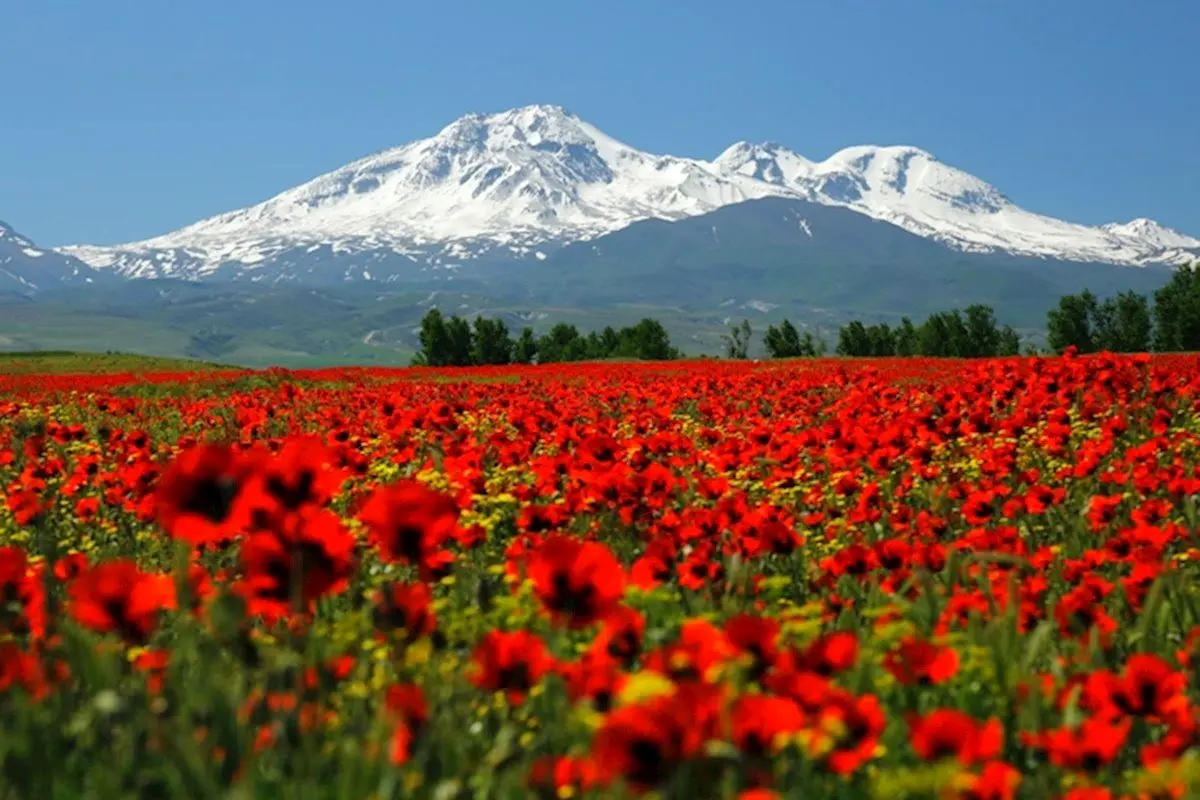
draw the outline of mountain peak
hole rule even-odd
[[[1186,235],[1152,220],[1142,217],[1123,223],[1110,223],[1100,226],[1102,230],[1120,237],[1135,238],[1165,249],[1191,249],[1200,248],[1200,240]]]
[[[729,147],[712,162],[716,168],[724,173],[744,176],[778,186],[793,185],[811,173],[814,163],[776,142],[753,143],[742,140]]]
[[[645,152],[617,140],[559,105],[537,104],[491,113],[467,113],[431,136],[359,160],[282,193],[258,205],[217,216],[150,240],[113,247],[65,248],[95,267],[111,267],[126,275],[200,278],[219,273],[271,275],[271,267],[287,271],[337,255],[365,274],[357,254],[398,256],[416,270],[454,266],[481,255],[524,258],[565,243],[591,239],[643,219],[680,219],[751,199],[776,196],[847,208],[961,250],[1006,252],[1102,263],[1182,263],[1181,250],[1200,247],[1196,240],[1137,221],[1109,228],[1077,225],[1024,211],[989,184],[910,145],[848,147],[817,163],[776,142],[737,142],[710,162]]]

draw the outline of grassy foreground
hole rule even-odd
[[[34,351],[6,352],[0,351],[0,374],[73,374],[173,372],[180,373],[237,368],[202,361],[121,353],[96,353],[69,351]]]

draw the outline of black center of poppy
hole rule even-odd
[[[653,786],[662,782],[667,776],[667,763],[659,743],[648,739],[636,739],[630,743],[628,750],[629,755],[633,763],[628,777],[635,783],[645,786]]]
[[[532,682],[526,662],[517,662],[501,669],[498,675],[500,687],[504,689],[525,692],[531,688]]]
[[[214,523],[221,523],[228,517],[239,488],[235,482],[225,476],[200,480],[193,485],[181,505],[181,510],[189,514],[200,516]]]
[[[308,503],[312,502],[316,499],[313,490],[316,476],[312,470],[307,469],[300,472],[295,481],[290,485],[277,476],[271,476],[267,481],[266,487],[268,492],[278,500],[287,510],[295,510]]]

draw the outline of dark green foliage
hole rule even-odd
[[[1154,345],[1156,350],[1166,352],[1193,351],[1200,350],[1200,263],[1177,270],[1168,284],[1154,293]]]
[[[507,326],[500,320],[491,320],[477,316],[474,332],[470,323],[457,315],[446,319],[438,309],[434,308],[427,312],[421,321],[419,338],[421,343],[421,349],[412,361],[414,365],[436,367],[510,363],[514,344],[509,337]]]
[[[1146,297],[1127,290],[1106,301],[1097,308],[1095,335],[1095,343],[1098,349],[1116,352],[1145,352],[1151,347],[1152,322],[1149,304]]]
[[[749,348],[752,337],[752,329],[748,319],[744,319],[739,325],[731,326],[730,332],[722,337],[725,347],[726,357],[730,359],[747,359],[749,355]]]
[[[941,357],[964,357],[969,349],[969,330],[959,311],[943,312],[932,315],[918,330],[918,355]]]
[[[1093,322],[1098,304],[1094,295],[1086,289],[1080,295],[1067,295],[1061,298],[1057,307],[1049,312],[1047,318],[1047,344],[1055,352],[1061,353],[1069,347],[1074,346],[1081,352],[1092,352],[1095,348],[1093,333]]]
[[[1102,302],[1086,290],[1078,295],[1069,295],[1061,298],[1057,307],[1049,312],[1047,319],[1047,341],[1051,350],[1060,353],[1073,346],[1081,353],[1102,351],[1123,352],[1145,352],[1150,348],[1153,328],[1149,304],[1146,297],[1131,291],[1123,292]],[[1173,281],[1156,295],[1156,317],[1161,311],[1165,314],[1163,331],[1172,331],[1171,323],[1165,319],[1171,317],[1175,302],[1170,290],[1177,283]],[[1156,349],[1172,349],[1156,342]]]
[[[414,365],[429,366],[434,367],[447,365],[450,351],[449,339],[444,318],[439,309],[434,308],[425,314],[421,321],[419,337],[421,349],[413,361]]]
[[[998,355],[1001,336],[994,313],[990,307],[978,304],[973,304],[966,309],[965,325],[966,329],[965,348],[964,357],[984,357]]]
[[[539,339],[537,344],[538,358],[538,363],[552,363],[582,360],[587,357],[586,348],[586,342],[580,335],[575,325],[564,323],[558,323]]]
[[[934,313],[918,328],[907,318],[902,318],[900,325],[894,329],[886,323],[867,326],[856,320],[839,329],[837,352],[841,355],[855,357],[916,356],[979,358],[1018,354],[1021,340],[1015,330],[1007,325],[999,327],[992,308],[975,303],[967,308],[965,314],[958,311]]]
[[[437,366],[499,365],[513,363],[548,363],[619,358],[646,360],[669,360],[681,357],[680,352],[672,346],[666,328],[656,319],[644,318],[635,325],[617,330],[607,326],[603,331],[581,335],[576,325],[559,322],[538,340],[530,327],[524,328],[515,342],[511,337],[507,325],[501,320],[477,316],[473,326],[457,315],[446,319],[438,309],[431,309],[422,320],[420,334],[422,349],[412,361],[415,366]]]
[[[919,346],[918,332],[916,328],[908,317],[902,317],[900,325],[896,331],[895,340],[895,354],[904,358],[918,354]]]
[[[672,360],[680,357],[680,352],[671,345],[669,335],[661,322],[646,317],[635,325],[618,330],[608,327],[598,333],[594,331],[585,336],[581,335],[575,326],[563,323],[557,324],[537,342],[538,362],[542,363],[619,358],[646,360]]]
[[[1005,325],[1001,330],[997,352],[997,356],[1008,357],[1020,355],[1021,349],[1021,343],[1020,338],[1016,331],[1009,325]]]
[[[784,358],[813,357],[823,354],[824,344],[817,339],[811,332],[807,331],[801,336],[796,328],[788,319],[784,319],[778,328],[773,325],[769,326],[764,336],[764,346],[770,358]]]
[[[501,365],[511,363],[513,354],[514,345],[506,325],[501,319],[489,319],[477,315],[474,324],[473,344],[472,349],[473,363]]]
[[[448,345],[448,366],[468,366],[472,364],[473,337],[470,325],[466,320],[456,315],[451,317],[445,324]]]
[[[532,329],[528,327],[524,327],[521,332],[513,347],[513,362],[521,364],[531,364],[536,359],[538,352],[538,345]]]
[[[660,322],[654,319],[645,318],[631,328],[626,328],[617,332],[618,350],[614,355],[649,360],[672,360],[680,357],[680,353],[671,345],[669,335]]]

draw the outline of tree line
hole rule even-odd
[[[808,330],[801,335],[796,327],[785,318],[778,327],[769,325],[763,337],[763,345],[768,357],[775,359],[782,358],[813,357],[824,355],[826,350],[824,342]],[[732,359],[748,359],[753,334],[749,320],[743,320],[740,324],[732,326],[729,333],[723,336],[726,357]]]
[[[421,320],[419,334],[420,348],[412,363],[418,366],[467,366],[566,362],[615,358],[646,360],[672,360],[680,357],[680,353],[671,343],[667,332],[659,321],[647,318],[632,326],[616,329],[610,327],[583,335],[574,324],[558,323],[539,338],[529,326],[524,328],[514,338],[503,319],[477,316],[473,323],[457,315],[447,317],[434,307]]]
[[[1071,346],[1084,353],[1101,351],[1122,352],[1175,352],[1200,350],[1200,264],[1177,268],[1168,284],[1155,292],[1152,304],[1146,296],[1128,291],[1102,301],[1086,290],[1079,294],[1064,296],[1047,316],[1047,344],[1053,351],[1061,353]]]
[[[999,326],[993,308],[975,303],[961,312],[957,310],[933,314],[918,326],[905,316],[895,328],[887,323],[865,325],[857,319],[839,328],[836,350],[839,355],[851,357],[928,356],[937,357],[976,358],[1017,355],[1020,351],[1020,337],[1010,325]]]
[[[414,365],[441,366],[548,363],[624,358],[642,360],[673,360],[681,357],[661,322],[648,317],[629,327],[581,333],[575,325],[560,322],[539,337],[527,326],[514,337],[503,320],[477,316],[473,323],[457,315],[446,318],[438,309],[431,309],[420,322],[420,350],[413,360]],[[1200,264],[1177,268],[1168,284],[1154,293],[1153,300],[1129,290],[1102,301],[1089,291],[1062,297],[1047,317],[1047,346],[1058,354],[1073,346],[1080,352],[1200,351]],[[1021,353],[1021,336],[1009,325],[999,325],[992,307],[976,303],[964,309],[932,314],[918,326],[905,316],[894,326],[887,323],[865,324],[857,319],[838,328],[836,354],[849,357],[904,357],[915,356],[973,358],[1013,356]],[[826,343],[811,331],[800,332],[787,318],[778,325],[769,325],[761,342],[768,358],[820,357],[826,353]],[[748,359],[753,341],[753,329],[746,319],[722,336],[727,359]]]

